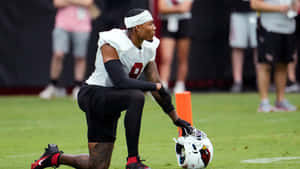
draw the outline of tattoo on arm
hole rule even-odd
[[[145,72],[146,79],[149,81],[153,82],[158,83],[160,82],[160,78],[157,68],[156,63],[153,61],[152,61],[148,63],[146,67],[144,72]]]
[[[152,61],[148,63],[144,71],[146,79],[149,81],[157,83],[160,83],[160,78],[157,68],[156,63],[153,61]],[[155,99],[157,103],[161,106],[165,103],[162,102],[164,102],[163,98],[161,96],[158,92],[159,91],[151,91],[152,95]]]

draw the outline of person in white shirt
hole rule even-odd
[[[257,79],[261,102],[258,109],[259,112],[284,111],[295,111],[297,108],[285,99],[285,90],[287,78],[287,64],[293,61],[293,56],[295,49],[295,39],[294,35],[295,29],[295,21],[294,17],[296,16],[299,6],[299,0],[251,0],[251,8],[260,12],[260,23],[258,26],[258,54]],[[276,97],[275,106],[272,106],[269,102],[268,95],[268,91],[270,84],[270,77],[272,66],[274,66],[274,79],[276,87]]]

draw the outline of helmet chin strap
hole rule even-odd
[[[186,128],[183,128],[184,131],[186,135],[190,135],[189,134]]]
[[[189,134],[187,129],[185,128],[183,128],[184,131],[186,135],[184,136],[196,136],[196,132],[197,130],[194,126],[193,128],[192,126],[193,130],[191,134]]]

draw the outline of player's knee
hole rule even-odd
[[[53,59],[58,60],[63,60],[64,56],[64,53],[62,52],[55,52],[53,55]]]
[[[134,90],[130,91],[130,100],[134,103],[144,103],[145,97],[143,92],[139,90]]]
[[[86,58],[84,57],[75,57],[75,62],[79,63],[87,61],[86,60]]]
[[[172,57],[168,56],[165,57],[164,56],[161,60],[161,63],[164,64],[168,64],[168,65],[172,63]]]
[[[288,65],[287,63],[279,63],[275,64],[275,69],[287,69]]]

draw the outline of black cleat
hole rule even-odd
[[[126,169],[151,169],[151,168],[142,163],[143,162],[140,162],[145,160],[140,160],[138,156],[137,158],[137,162],[128,164],[127,166],[126,164]]]

